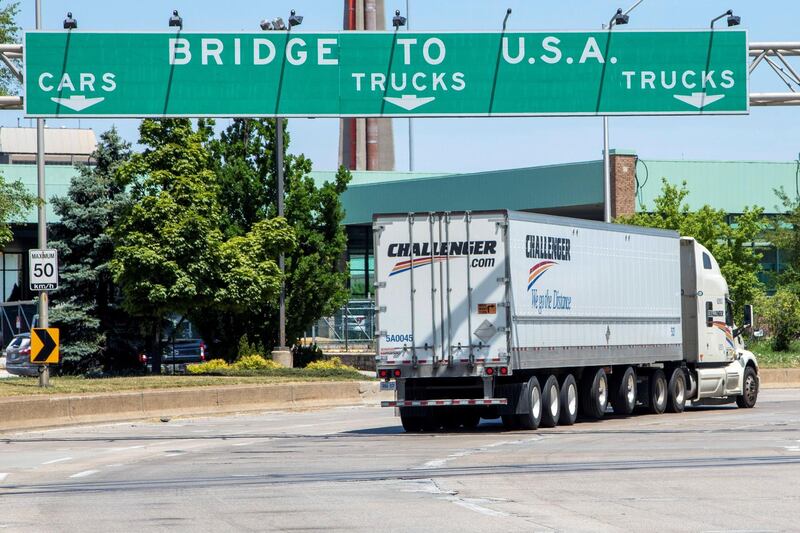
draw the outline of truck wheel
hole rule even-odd
[[[528,383],[529,404],[530,408],[528,413],[517,415],[519,426],[523,429],[530,430],[534,430],[538,428],[541,422],[543,409],[543,405],[542,390],[537,377],[532,377]]]
[[[565,425],[571,425],[575,423],[578,413],[578,390],[576,381],[572,374],[567,374],[563,379],[560,386],[560,424]]]
[[[759,382],[755,370],[750,366],[745,368],[743,380],[743,395],[737,396],[736,401],[739,408],[751,408],[755,406],[759,390]]]
[[[669,381],[669,399],[667,408],[670,413],[681,413],[684,411],[686,399],[686,377],[683,368],[675,368],[673,371]]]
[[[586,394],[582,394],[582,405],[585,414],[591,418],[599,419],[604,416],[608,403],[608,381],[607,376],[603,368],[598,368],[591,376],[590,381],[586,381],[587,385]]]
[[[554,375],[550,375],[547,379],[543,388],[542,394],[543,402],[543,409],[541,422],[540,426],[549,428],[556,427],[559,421],[560,415],[560,397],[558,380]]]
[[[668,399],[668,386],[664,372],[660,369],[656,369],[653,373],[650,378],[649,396],[650,412],[654,414],[662,414],[666,410]]]
[[[627,367],[619,381],[615,382],[615,386],[612,390],[614,394],[612,401],[612,406],[615,414],[620,415],[627,416],[631,414],[636,406],[637,380],[635,370],[631,367]]]

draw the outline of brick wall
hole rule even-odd
[[[615,218],[622,215],[627,215],[634,214],[636,209],[635,197],[636,193],[636,163],[637,159],[635,154],[616,154],[610,151],[611,206],[611,217]]]

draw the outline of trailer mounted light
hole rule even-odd
[[[488,367],[485,369],[485,373],[488,375],[492,375],[494,374],[494,370],[492,367]]]
[[[506,367],[500,367],[499,372],[502,376],[508,375],[508,368]]]
[[[400,377],[402,373],[400,369],[395,369],[394,372],[394,376],[396,377]]]
[[[379,370],[379,377],[382,378],[387,378],[388,376],[388,372],[386,369],[383,369]]]

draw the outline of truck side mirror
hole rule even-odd
[[[744,316],[743,327],[747,328],[748,327],[752,327],[753,323],[753,307],[750,303],[744,306]]]
[[[713,314],[713,303],[709,301],[705,303],[706,313],[706,323],[707,327],[712,327],[714,319]]]

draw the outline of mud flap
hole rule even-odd
[[[495,396],[499,398],[506,398],[508,402],[507,405],[498,407],[499,415],[525,414],[529,413],[531,408],[530,403],[529,385],[527,381],[524,383],[517,383],[495,384]]]

